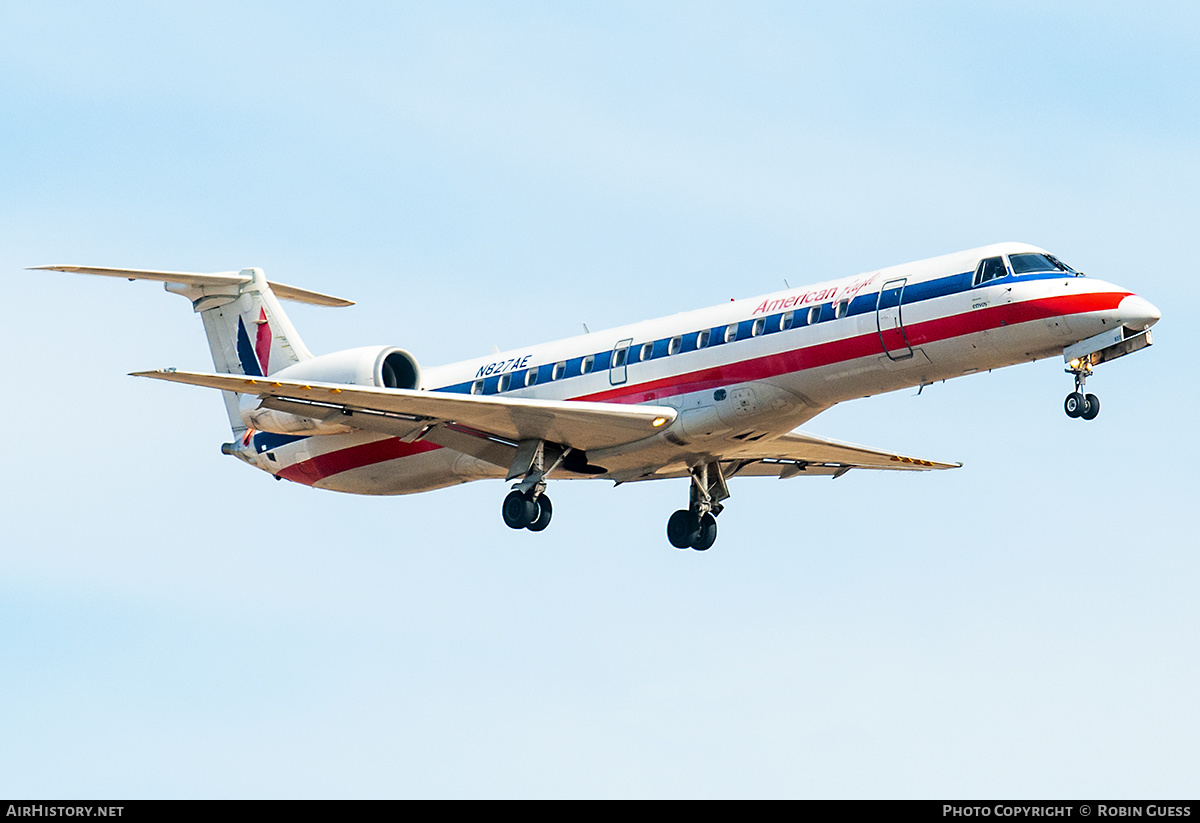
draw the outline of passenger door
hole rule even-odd
[[[913,357],[913,350],[909,343],[903,326],[902,307],[906,278],[897,278],[884,283],[879,293],[877,301],[877,328],[883,352],[893,361],[906,360]]]
[[[614,386],[624,384],[627,380],[627,368],[629,352],[633,339],[629,338],[618,342],[614,348],[610,369],[610,384]]]

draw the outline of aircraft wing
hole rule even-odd
[[[736,450],[714,455],[712,459],[720,463],[726,479],[736,476],[764,476],[781,478],[824,476],[839,477],[852,469],[926,471],[959,468],[962,464],[928,460],[844,442],[795,430],[773,440],[739,446]],[[611,474],[609,478],[623,482],[688,476],[687,466],[674,465],[657,471]]]
[[[959,468],[963,464],[927,460],[822,437],[796,430],[775,439],[758,444],[750,444],[750,448],[739,451],[733,458],[728,476],[773,476],[785,479],[801,476],[829,476],[838,477],[852,469],[923,471]]]
[[[674,421],[677,411],[669,406],[615,404],[472,395],[271,379],[266,377],[163,370],[133,373],[138,376],[259,396],[263,407],[319,419],[332,419],[356,428],[409,439],[422,438],[506,468],[512,464],[521,441],[542,440],[583,451],[611,448],[647,438]],[[736,452],[714,456],[725,468],[726,476],[774,476],[783,479],[799,476],[840,476],[851,469],[922,471],[957,468],[962,464],[932,461],[830,439],[796,430],[773,440],[738,445]],[[656,471],[608,475],[619,482],[686,476],[686,469],[678,465]],[[589,466],[579,468],[584,473],[592,473]]]
[[[676,419],[676,410],[666,406],[613,404],[472,395],[299,381],[237,375],[164,370],[133,373],[139,376],[259,396],[264,407],[321,419],[333,418],[352,427],[408,438],[424,438],[508,468],[519,443],[528,440],[542,440],[583,451],[619,446],[649,437]]]

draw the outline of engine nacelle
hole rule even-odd
[[[335,352],[296,363],[270,375],[274,378],[285,380],[336,383],[386,388],[419,389],[420,371],[415,358],[404,350],[394,347],[370,346]]]
[[[340,351],[302,361],[274,373],[270,377],[283,380],[347,384],[385,388],[416,389],[420,388],[420,370],[417,361],[410,353],[395,347],[373,346]],[[252,394],[241,394],[240,399],[240,416],[248,427],[273,433],[310,435],[346,433],[353,430],[340,422],[341,413],[333,409],[326,417],[304,416],[287,412],[259,407],[259,398]]]

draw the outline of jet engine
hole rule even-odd
[[[415,358],[407,351],[391,346],[371,346],[340,351],[298,362],[270,375],[283,380],[343,384],[398,389],[420,389],[420,368]],[[310,435],[346,433],[353,429],[339,422],[340,410],[313,408],[317,415],[307,415],[260,406],[260,398],[252,393],[239,396],[240,416],[247,426],[258,430],[282,434]],[[290,401],[272,400],[272,405],[292,405]]]

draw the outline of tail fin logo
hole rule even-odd
[[[265,308],[260,308],[260,317],[257,323],[255,351],[259,365],[264,376],[269,374],[269,362],[272,334],[265,312]]]
[[[265,308],[260,308],[260,316],[256,323],[255,339],[252,346],[243,318],[238,317],[237,348],[238,358],[244,374],[251,376],[266,376],[269,372],[269,363],[272,335],[270,324],[265,313]]]

